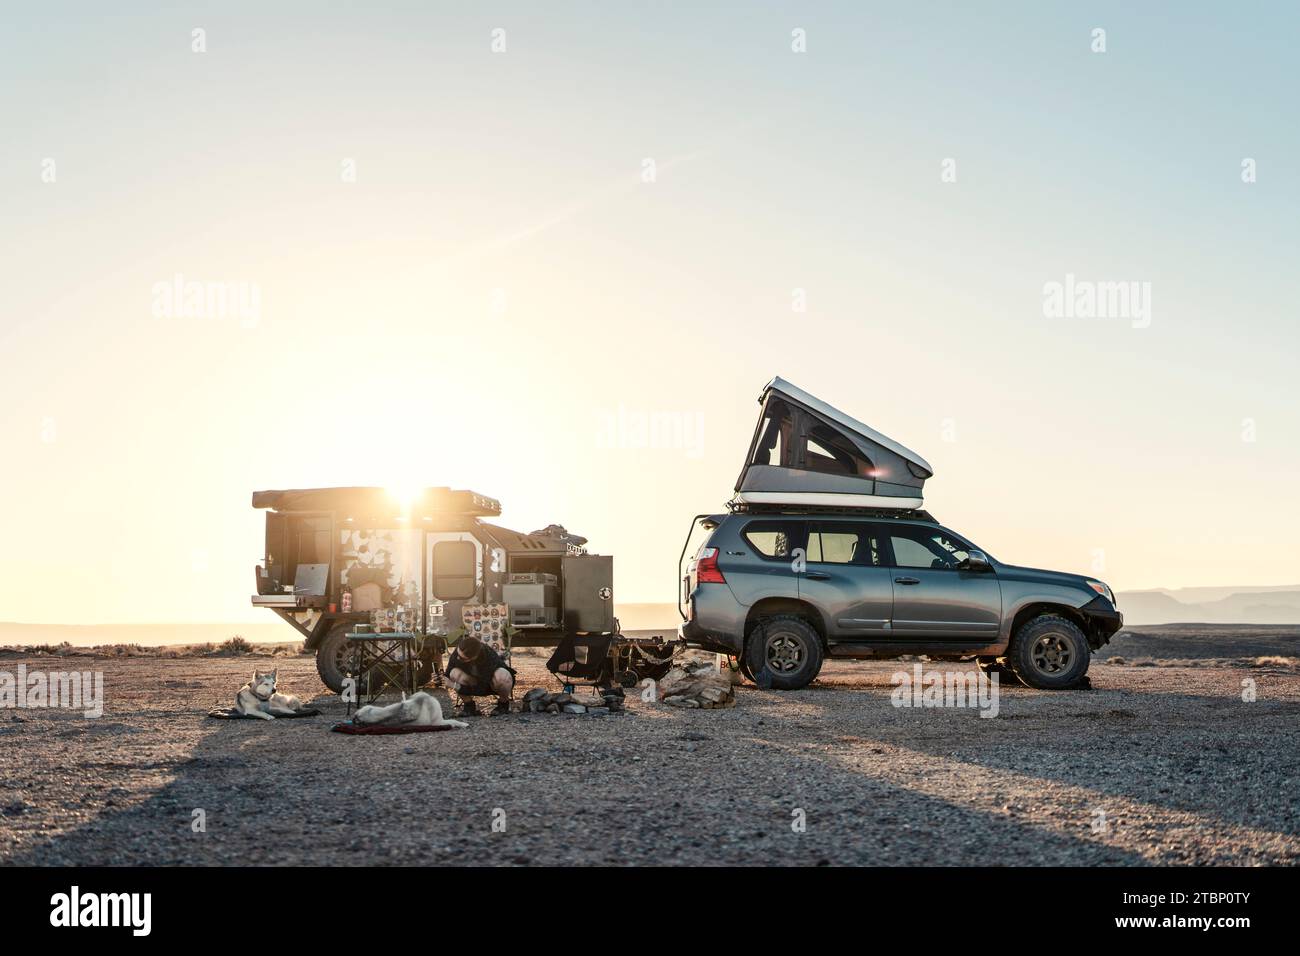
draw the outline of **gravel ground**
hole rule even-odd
[[[897,662],[828,664],[816,684],[798,693],[742,688],[731,711],[684,711],[630,697],[628,715],[601,717],[525,715],[473,719],[469,730],[407,736],[353,737],[327,732],[343,710],[336,697],[322,696],[310,658],[279,660],[281,687],[321,706],[328,716],[272,722],[205,720],[208,708],[229,703],[251,667],[244,659],[70,660],[61,665],[103,670],[108,704],[99,720],[61,711],[0,711],[0,860],[7,864],[393,864],[1198,864],[1300,863],[1300,671],[1293,666],[1121,666],[1093,661],[1091,690],[1053,693],[1003,687],[998,717],[984,720],[972,709],[897,709],[889,704]],[[540,657],[520,657],[520,692],[547,679]],[[1257,701],[1241,701],[1245,677],[1257,683]],[[194,810],[204,810],[205,832],[193,832]],[[30,658],[28,668],[50,668],[50,658]],[[21,659],[8,658],[0,668],[13,672]]]

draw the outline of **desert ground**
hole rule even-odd
[[[1124,633],[1093,659],[1090,689],[1055,693],[1003,686],[995,719],[968,709],[902,709],[891,706],[892,674],[912,664],[831,662],[813,685],[796,693],[740,687],[733,710],[681,710],[628,695],[628,714],[604,717],[530,714],[472,718],[466,731],[360,738],[328,732],[345,708],[320,686],[309,657],[279,658],[280,685],[325,710],[325,716],[272,722],[207,720],[208,709],[229,704],[255,662],[243,657],[0,657],[0,668],[101,669],[108,702],[102,718],[51,710],[0,710],[0,862],[14,864],[270,865],[275,864],[949,865],[1296,864],[1300,854],[1300,632],[1286,628],[1196,630],[1181,626]],[[520,687],[557,687],[538,654],[519,655]],[[1243,701],[1243,681],[1254,682],[1255,700]]]

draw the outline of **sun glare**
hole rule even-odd
[[[423,490],[422,486],[408,485],[388,486],[386,490],[390,497],[395,501],[399,508],[398,516],[406,518],[412,517],[411,511],[414,505],[419,499]]]

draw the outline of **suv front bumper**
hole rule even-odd
[[[1100,595],[1078,609],[1087,622],[1090,635],[1094,642],[1094,649],[1107,643],[1123,626],[1123,614],[1104,597]]]

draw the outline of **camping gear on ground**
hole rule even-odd
[[[746,460],[735,486],[733,506],[750,510],[782,506],[851,508],[920,509],[923,505],[923,483],[934,474],[930,465],[915,452],[778,377],[767,383],[759,400],[762,408]]]
[[[359,628],[347,634],[347,641],[352,653],[352,676],[356,679],[355,696],[347,702],[347,714],[357,705],[374,703],[390,686],[411,696],[417,692],[416,663],[418,656],[418,636],[410,632],[376,632],[368,628],[364,631]]]
[[[622,638],[611,647],[615,682],[624,687],[634,687],[644,678],[659,679],[672,668],[675,653],[683,646],[681,641],[662,642],[655,639]]]
[[[744,684],[738,657],[731,654],[715,653],[715,665],[719,674],[726,679],[734,686]]]
[[[536,687],[525,693],[521,702],[521,708],[523,713],[582,714],[598,717],[612,714],[619,715],[624,713],[624,690],[620,687],[601,688],[599,698],[579,698],[568,690],[559,693],[549,692],[544,687]]]

